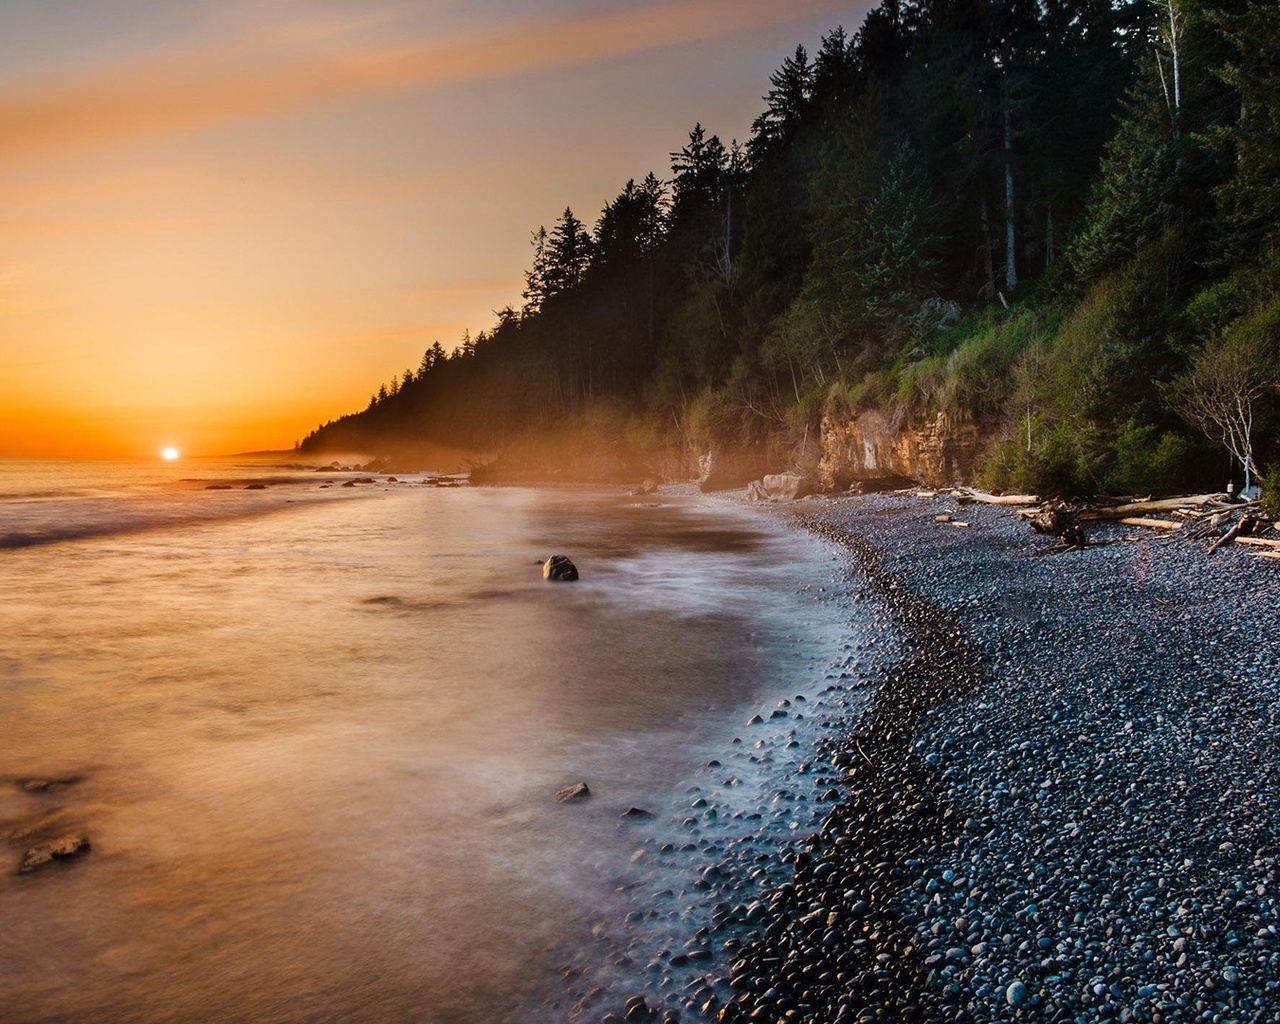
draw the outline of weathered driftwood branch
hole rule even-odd
[[[1240,530],[1244,525],[1244,520],[1241,520],[1218,539],[1208,546],[1208,553],[1212,554],[1218,549],[1232,543],[1240,534]]]
[[[1280,549],[1280,540],[1247,536],[1236,536],[1235,543],[1251,546]]]
[[[1239,536],[1247,537],[1253,533],[1257,523],[1256,517],[1249,515],[1245,515],[1237,522],[1221,537],[1214,541],[1208,549],[1208,553],[1212,553],[1218,548],[1234,542]]]
[[[1120,524],[1167,530],[1179,530],[1183,527],[1182,523],[1166,520],[1141,517],[1126,517],[1119,520]]]
[[[1092,508],[1083,510],[1079,513],[1079,518],[1086,520],[1109,519],[1122,519],[1128,516],[1152,512],[1168,512],[1196,507],[1224,501],[1228,496],[1223,493],[1208,494],[1135,502],[1109,507]]]
[[[959,497],[964,497],[980,503],[1002,506],[1033,506],[1040,502],[1039,496],[1025,494],[997,495],[968,488],[960,488],[954,493]]]

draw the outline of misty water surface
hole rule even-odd
[[[559,972],[657,886],[688,887],[678,865],[649,869],[631,858],[646,829],[666,828],[689,783],[761,703],[817,683],[814,651],[836,643],[840,614],[804,592],[829,572],[830,551],[763,518],[691,497],[660,503],[590,492],[405,488],[315,504],[236,506],[235,517],[0,551],[5,644],[0,652],[0,825],[5,836],[85,831],[93,849],[82,859],[18,878],[24,840],[7,838],[0,884],[0,1019],[7,1021],[469,1021],[563,1019],[566,996]],[[584,578],[578,585],[544,584],[536,560],[561,551],[576,559]],[[556,804],[554,790],[581,779],[593,790],[586,804]],[[656,812],[652,825],[623,823],[618,816],[632,805]],[[68,781],[34,793],[22,788],[30,779]]]

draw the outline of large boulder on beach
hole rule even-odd
[[[557,554],[550,557],[543,565],[543,578],[552,581],[577,581],[580,575],[574,563],[566,556]]]
[[[766,474],[760,480],[752,481],[747,487],[747,499],[753,501],[790,501],[807,494],[806,480],[802,475],[794,473]]]
[[[741,488],[763,475],[771,463],[776,466],[778,462],[765,450],[752,448],[734,449],[712,448],[699,456],[698,460],[700,473],[696,483],[703,493]]]

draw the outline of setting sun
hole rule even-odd
[[[161,455],[164,460],[171,461],[177,460],[180,456],[180,451],[175,447],[170,446],[165,448],[161,451]]]

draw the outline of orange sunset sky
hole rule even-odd
[[[811,49],[837,23],[856,31],[867,5],[804,0],[560,0],[556,2],[289,0],[5,0],[0,3],[0,456],[150,456],[168,444],[194,455],[290,446],[318,423],[364,406],[379,383],[416,362],[434,340],[452,349],[463,332],[490,327],[495,309],[519,302],[531,231],[571,206],[589,225],[629,177],[669,173],[668,159],[697,120],[726,140],[746,138],[771,73],[799,42]]]

